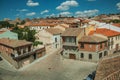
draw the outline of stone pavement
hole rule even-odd
[[[54,50],[53,49],[53,53],[52,51],[43,57],[39,59],[30,65],[23,68],[19,70],[16,70],[12,69],[13,71],[6,69],[4,69],[0,67],[0,78],[4,80],[82,80],[90,73],[95,70],[96,70],[96,68],[97,64],[95,63],[85,62],[77,60],[65,59],[60,55],[58,51]],[[11,67],[7,65],[9,64],[4,64],[9,67]],[[1,67],[1,63],[0,65]]]

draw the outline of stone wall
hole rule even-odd
[[[116,53],[116,54],[109,55],[109,56],[102,59],[99,63],[97,69],[95,80],[120,80],[120,53]]]

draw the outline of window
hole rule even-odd
[[[107,47],[107,41],[105,44],[105,47]]]
[[[92,59],[92,54],[89,54],[89,59]]]
[[[116,41],[118,38],[118,36],[116,36]]]
[[[102,56],[102,53],[99,54],[99,60]]]
[[[81,54],[81,58],[84,58],[84,54],[82,52]]]
[[[102,48],[102,42],[100,45],[100,48]]]
[[[71,38],[71,42],[75,42],[75,39],[73,38]]]
[[[84,48],[84,43],[81,43],[81,48]]]
[[[105,57],[108,53],[106,50],[104,53],[104,55]]]
[[[57,42],[57,38],[55,38],[55,42]]]
[[[15,55],[11,53],[11,57],[14,58],[15,56]]]
[[[111,38],[111,42],[113,39],[114,38]]]
[[[113,39],[111,42],[111,45],[115,44],[114,43]]]
[[[65,38],[65,41],[68,42],[69,42],[69,38]]]

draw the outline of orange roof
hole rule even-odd
[[[118,27],[120,27],[120,23],[113,23],[115,24],[111,24]]]
[[[4,33],[6,31],[0,31],[0,34]]]
[[[53,23],[50,23],[42,21],[40,22],[36,22],[38,23],[32,22],[28,22],[24,25],[29,26],[49,26],[53,27],[57,24]]]
[[[23,40],[18,40],[5,38],[1,38],[0,40],[0,44],[8,46],[12,48],[14,48],[27,45],[32,45],[32,42],[30,42]]]
[[[120,32],[114,31],[109,29],[103,28],[98,28],[100,29],[97,28],[96,30],[90,31],[89,35],[92,35],[96,33],[99,34],[101,34],[108,37],[119,35],[120,35]]]

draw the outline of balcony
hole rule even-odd
[[[68,42],[64,42],[63,45],[63,46],[67,45],[65,46],[77,46],[76,43]]]
[[[43,48],[35,49],[35,50],[25,53],[16,57],[13,57],[13,59],[17,61],[27,58],[32,55],[37,53],[45,51],[45,47]]]
[[[25,53],[21,55],[16,56],[18,57],[13,57],[13,59],[17,61],[27,58],[31,55],[35,53],[35,51],[32,51]]]

